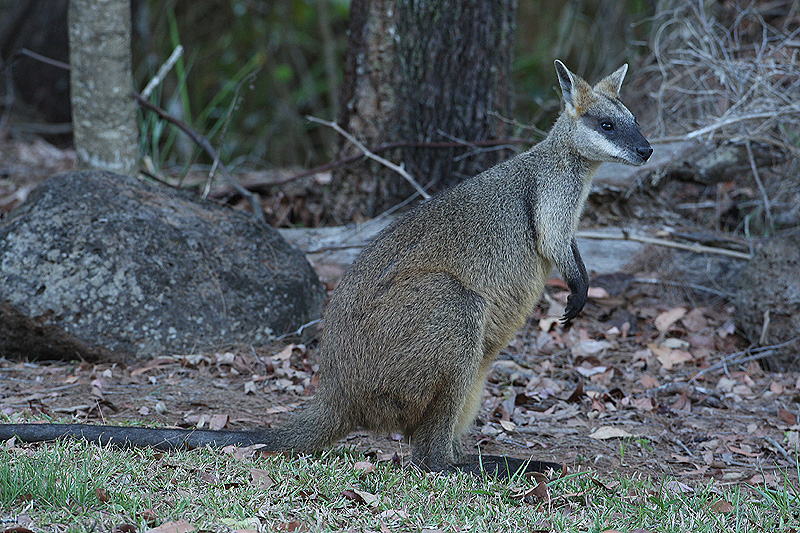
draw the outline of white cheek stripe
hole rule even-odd
[[[590,131],[593,148],[599,152],[617,158],[625,160],[629,160],[631,158],[627,155],[627,151],[615,144],[611,142],[601,134],[595,131]]]

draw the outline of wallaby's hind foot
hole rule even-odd
[[[464,462],[453,465],[456,469],[476,475],[494,477],[501,479],[509,479],[516,476],[522,476],[533,473],[549,474],[551,471],[556,478],[564,474],[564,466],[558,463],[530,459],[526,460],[507,456],[483,455],[469,455]]]

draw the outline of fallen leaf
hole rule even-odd
[[[721,479],[725,481],[735,481],[740,479],[745,476],[742,472],[732,471],[728,472],[726,472],[723,474]]]
[[[262,489],[268,489],[275,485],[275,481],[271,477],[269,473],[265,470],[254,468],[250,470],[250,476],[253,486]]]
[[[738,382],[734,379],[728,378],[724,376],[718,380],[716,387],[719,390],[726,392],[731,392],[734,387]]]
[[[503,429],[509,432],[511,432],[515,430],[517,425],[510,421],[504,420],[502,420],[499,422]]]
[[[550,497],[549,491],[545,482],[540,482],[535,486],[530,488],[526,487],[515,489],[510,492],[509,497],[517,501],[521,501],[530,504],[549,501]]]
[[[376,506],[380,501],[380,497],[368,492],[357,489],[351,489],[360,496],[363,502],[370,506]]]
[[[639,380],[639,384],[646,390],[658,387],[660,386],[660,382],[652,376],[648,374],[643,374]]]
[[[220,430],[224,428],[228,425],[229,419],[229,415],[225,414],[216,414],[211,416],[208,423],[209,425],[209,429],[216,430]]]
[[[734,506],[729,502],[725,500],[719,500],[710,506],[712,510],[718,513],[729,513],[734,511]]]
[[[276,526],[276,530],[281,531],[286,531],[290,532],[299,531],[307,531],[308,529],[304,524],[299,521],[293,521],[285,523],[279,524]]]
[[[144,521],[149,525],[151,525],[156,522],[157,518],[156,512],[151,508],[144,508],[138,515],[140,519]]]
[[[155,528],[148,530],[147,533],[189,533],[197,530],[190,522],[182,521],[166,522]]]
[[[569,403],[580,403],[584,395],[583,380],[581,380],[576,387],[572,394],[565,400]]]
[[[99,501],[105,503],[109,501],[109,495],[107,490],[103,488],[96,488],[95,491],[97,497]]]
[[[353,469],[358,472],[371,473],[375,472],[375,466],[369,461],[359,461],[354,464]]]
[[[664,486],[667,490],[674,494],[683,494],[685,495],[692,494],[696,491],[693,488],[687,485],[676,480],[669,480]]]
[[[684,391],[678,398],[671,406],[671,409],[678,411],[691,412],[692,410],[692,403],[687,394]]]
[[[585,357],[599,354],[604,351],[613,347],[611,342],[603,340],[586,339],[588,340],[583,340],[575,344],[571,347],[572,353],[577,357]]]
[[[584,377],[588,378],[594,375],[603,373],[607,371],[607,366],[598,366],[592,367],[578,366],[575,370]]]
[[[747,482],[751,485],[760,485],[762,484],[773,487],[776,487],[780,480],[778,476],[774,474],[756,474],[750,478]]]
[[[644,398],[632,398],[630,402],[633,407],[639,410],[645,411],[649,412],[654,410],[655,408],[651,399],[646,397]]]
[[[635,436],[621,428],[610,426],[603,426],[596,429],[589,437],[598,440],[605,440],[613,438],[627,438]]]
[[[687,309],[682,307],[676,307],[660,314],[656,317],[654,322],[657,329],[661,333],[665,332],[676,322],[682,318],[687,314]]]
[[[539,327],[542,332],[547,332],[551,330],[554,325],[560,322],[560,316],[547,316],[539,319]]]
[[[288,344],[290,345],[285,346],[281,351],[275,354],[271,358],[274,360],[282,361],[283,360],[288,360],[291,356],[294,349],[297,345],[293,344]]]
[[[783,408],[780,408],[778,414],[780,419],[785,423],[790,426],[795,426],[798,422],[798,416],[793,412]]]
[[[701,475],[705,475],[708,470],[710,467],[706,465],[695,469],[696,470],[685,471],[678,474],[684,477]]]
[[[699,332],[707,327],[707,320],[704,315],[703,310],[699,308],[694,308],[683,317],[681,319],[682,324],[686,327],[686,329],[692,332]]]
[[[693,360],[693,356],[688,352],[684,350],[671,348],[660,345],[655,345],[651,343],[648,346],[654,354],[665,370],[670,370],[676,366]]]
[[[341,492],[341,494],[343,497],[351,501],[358,503],[365,503],[364,499],[362,498],[360,494],[354,490],[350,489],[346,489]]]
[[[409,518],[409,513],[403,510],[391,509],[382,511],[378,516],[384,520],[405,520]]]
[[[761,453],[752,452],[746,444],[742,444],[742,447],[736,447],[732,445],[727,446],[729,450],[735,453],[751,458],[756,458],[761,456]]]

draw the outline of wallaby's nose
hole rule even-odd
[[[637,148],[637,152],[645,161],[648,160],[651,155],[652,155],[653,151],[652,147],[648,145],[649,146],[643,147],[639,147]]]

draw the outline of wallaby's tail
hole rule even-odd
[[[270,440],[270,430],[252,431],[225,431],[108,426],[81,424],[0,424],[0,440],[6,440],[16,436],[21,442],[42,442],[69,438],[80,439],[103,445],[111,444],[122,447],[153,448],[163,450],[190,449],[204,446],[221,447],[229,445],[245,446]]]
[[[161,450],[185,450],[207,446],[218,448],[230,445],[241,446],[264,444],[266,450],[275,451],[313,452],[327,447],[347,433],[349,429],[342,425],[339,417],[324,405],[312,399],[312,403],[291,418],[286,425],[276,428],[267,428],[255,430],[203,430],[108,426],[80,424],[0,424],[0,442],[15,437],[24,442],[39,442],[70,438],[80,439],[103,445],[111,444],[122,447],[153,448]]]

